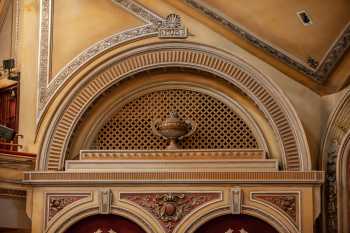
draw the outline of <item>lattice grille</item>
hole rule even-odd
[[[177,111],[182,119],[190,119],[198,123],[197,131],[191,136],[178,143],[185,149],[239,149],[258,148],[257,141],[252,132],[242,118],[231,108],[222,102],[208,95],[196,91],[179,89],[170,89],[149,93],[135,99],[121,107],[112,118],[107,121],[100,130],[91,148],[93,149],[108,150],[149,149],[164,149],[167,145],[166,140],[154,135],[151,130],[151,123],[153,119],[159,118],[163,120],[167,117],[170,111]]]

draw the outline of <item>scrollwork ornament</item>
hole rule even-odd
[[[192,211],[196,208],[204,204],[216,199],[220,199],[220,193],[212,192],[214,193],[122,193],[120,197],[127,200],[135,203],[142,207],[152,214],[161,224],[167,233],[171,233],[182,219]]]
[[[329,149],[327,153],[328,154],[327,163],[327,169],[325,187],[326,185],[326,196],[327,202],[326,200],[327,216],[326,220],[327,222],[327,228],[328,232],[336,232],[338,231],[337,210],[337,195],[336,172],[337,155],[340,145],[340,144],[337,139],[333,139],[330,144]]]

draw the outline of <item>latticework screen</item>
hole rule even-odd
[[[159,118],[163,120],[168,116],[171,111],[176,111],[182,119],[190,119],[197,123],[197,131],[191,136],[182,140],[179,144],[185,149],[249,149],[258,148],[257,140],[245,122],[231,107],[219,100],[209,95],[195,91],[179,89],[170,89],[153,92],[146,94],[131,101],[120,108],[116,112],[103,126],[99,131],[90,149],[109,150],[154,149],[164,149],[167,145],[166,140],[154,135],[151,129],[151,123],[154,119]]]

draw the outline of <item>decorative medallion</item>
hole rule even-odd
[[[48,212],[47,217],[47,222],[51,220],[54,216],[64,208],[69,205],[73,203],[89,196],[89,194],[75,194],[69,193],[71,194],[48,194],[47,197],[47,206],[46,208]]]
[[[124,199],[137,204],[145,209],[155,217],[160,223],[167,233],[171,233],[182,219],[197,208],[212,201],[217,200],[221,198],[221,193],[217,192],[212,192],[208,193],[120,193],[120,199]]]
[[[298,206],[298,198],[299,194],[295,193],[253,193],[252,195],[252,199],[259,200],[263,202],[268,203],[285,213],[297,226],[298,224],[298,212],[297,214],[298,209],[297,204]]]

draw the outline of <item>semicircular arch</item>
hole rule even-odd
[[[233,55],[210,47],[192,43],[171,42],[169,43],[158,43],[132,49],[113,58],[101,65],[80,81],[71,91],[57,110],[45,134],[40,153],[39,163],[37,168],[41,170],[59,170],[63,168],[67,146],[75,126],[84,112],[95,99],[111,86],[126,78],[138,73],[157,68],[166,67],[184,67],[199,70],[213,74],[230,82],[253,100],[268,120],[276,135],[282,150],[282,157],[286,160],[285,170],[310,170],[311,168],[309,148],[302,125],[292,105],[279,88],[268,78],[239,58]]]

